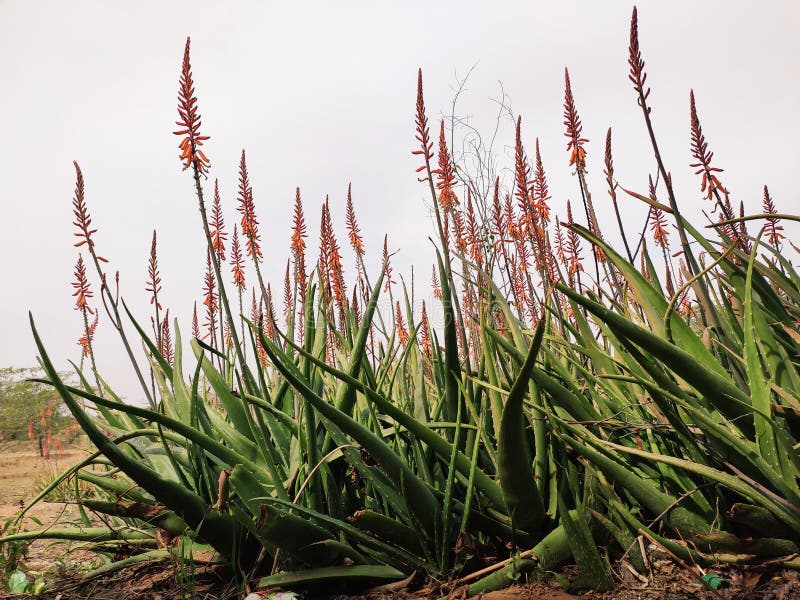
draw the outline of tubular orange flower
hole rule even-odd
[[[348,183],[346,214],[346,226],[347,226],[350,244],[359,259],[365,254],[363,242],[363,238],[360,233],[360,229],[357,222],[352,200],[351,191],[351,184]]]
[[[713,199],[715,189],[724,194],[728,193],[715,174],[724,170],[711,166],[711,160],[713,156],[713,152],[708,151],[708,145],[705,139],[699,119],[697,114],[693,90],[690,90],[690,114],[691,146],[692,156],[698,161],[689,166],[694,167],[699,167],[695,174],[702,174],[701,192],[705,192],[705,199]],[[732,218],[733,214],[725,214],[724,218]],[[724,213],[725,207],[720,205]]]
[[[79,253],[79,257],[76,263],[74,274],[76,279],[72,284],[76,291],[72,294],[76,299],[76,309],[81,310],[85,310],[93,315],[93,311],[88,305],[87,300],[93,296],[89,286],[85,265],[81,255]]]
[[[240,291],[245,288],[245,283],[244,262],[241,250],[238,231],[238,225],[235,223],[231,247],[230,262],[234,283]]]
[[[262,256],[260,245],[260,236],[258,230],[258,221],[255,213],[255,209],[252,186],[250,184],[246,161],[246,154],[243,148],[241,156],[239,168],[239,181],[238,198],[239,204],[237,209],[241,215],[241,231],[246,241],[246,247],[247,255],[257,262]]]
[[[582,131],[582,124],[577,112],[571,87],[568,69],[565,67],[565,83],[564,124],[566,128],[565,136],[570,138],[566,150],[571,152],[569,165],[575,165],[577,171],[583,171],[585,168],[585,162],[586,152],[582,145],[590,140],[581,137]]]
[[[448,212],[458,205],[459,201],[453,189],[456,184],[452,161],[448,150],[445,136],[444,121],[440,121],[440,129],[438,159],[438,169],[434,170],[433,174],[437,175],[436,189],[440,191],[439,202],[443,211]]]
[[[225,261],[225,242],[227,239],[227,234],[225,230],[224,220],[222,212],[220,195],[219,191],[218,180],[215,178],[214,187],[214,195],[211,218],[209,223],[210,227],[210,233],[212,241],[212,247],[217,255],[220,262]]]
[[[422,73],[419,68],[418,75],[416,109],[415,119],[416,133],[415,137],[420,144],[420,149],[412,151],[412,155],[418,155],[423,157],[424,163],[416,169],[417,173],[426,170],[429,166],[430,161],[433,156],[432,148],[433,144],[430,140],[430,136],[423,95]],[[421,181],[427,181],[427,177],[419,179]]]
[[[146,291],[151,293],[150,304],[155,304],[160,311],[161,306],[158,300],[158,294],[161,290],[161,281],[158,264],[157,251],[157,233],[154,229],[152,238],[150,254],[148,264],[148,278],[146,284]]]
[[[765,226],[765,229],[769,243],[773,245],[776,249],[780,249],[781,242],[786,237],[782,232],[784,227],[779,224],[779,219],[774,217],[769,217]],[[766,214],[778,214],[772,198],[770,197],[768,187],[765,185],[763,189],[763,212]]]
[[[176,135],[184,136],[179,145],[181,152],[180,159],[184,165],[184,170],[193,167],[198,174],[205,175],[210,167],[210,161],[199,147],[210,137],[201,135],[199,129],[201,123],[200,116],[198,112],[190,61],[190,38],[187,36],[180,79],[178,111],[180,118],[176,123],[181,129],[172,133]]]

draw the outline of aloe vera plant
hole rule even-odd
[[[46,381],[53,385],[98,451],[63,476],[77,476],[97,489],[101,499],[86,500],[83,508],[106,515],[109,528],[55,529],[5,535],[0,544],[35,537],[92,540],[101,553],[114,540],[150,557],[158,536],[168,535],[213,550],[219,562],[264,586],[302,587],[344,581],[380,584],[418,573],[458,585],[485,555],[504,559],[467,587],[470,594],[492,589],[538,567],[550,571],[572,558],[591,584],[606,588],[614,583],[596,544],[608,542],[622,554],[642,537],[700,563],[791,561],[800,540],[800,461],[796,452],[800,427],[800,278],[783,248],[779,217],[766,190],[764,213],[737,219],[707,148],[692,95],[690,128],[704,193],[723,213],[711,231],[695,226],[681,215],[653,133],[635,10],[631,26],[631,75],[670,203],[659,203],[655,183],[648,194],[627,193],[649,204],[648,226],[656,244],[618,252],[601,235],[588,183],[586,144],[567,72],[565,108],[570,162],[578,177],[587,226],[575,223],[569,203],[566,222],[552,218],[546,177],[537,142],[533,173],[522,143],[521,121],[517,122],[514,175],[504,201],[499,178],[486,198],[457,182],[442,123],[435,154],[419,74],[416,111],[419,170],[430,191],[438,238],[432,290],[446,319],[438,329],[416,310],[414,293],[395,281],[386,242],[381,270],[370,277],[363,260],[364,248],[349,189],[346,222],[357,265],[349,296],[328,201],[322,207],[321,250],[313,269],[306,266],[305,218],[298,188],[282,316],[259,266],[263,260],[253,189],[243,151],[238,185],[241,238],[256,273],[251,314],[245,314],[243,256],[237,226],[231,249],[231,278],[225,277],[224,219],[217,181],[210,220],[206,212],[204,177],[208,172],[187,44],[180,78],[181,161],[191,171],[207,244],[204,332],[194,316],[191,346],[194,364],[185,359],[179,323],[161,314],[155,235],[149,266],[154,313],[152,336],[121,300],[110,307],[120,331],[123,312],[145,347],[151,383],[141,380],[148,407],[120,400],[90,362],[77,366],[83,387],[69,387],[61,380],[46,349],[46,336],[31,323]],[[80,242],[94,252],[81,176],[75,202]],[[85,268],[76,287],[86,327],[83,348],[92,356]],[[675,266],[669,248],[668,219],[674,220],[683,250],[682,264]],[[604,165],[615,210],[617,189],[608,133]],[[594,276],[583,268],[582,242],[593,255]],[[384,297],[393,309],[388,317],[376,309]],[[763,225],[756,236],[747,234],[747,223]]]

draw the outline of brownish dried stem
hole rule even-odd
[[[641,54],[638,37],[638,16],[636,7],[633,7],[630,30],[629,61],[630,69],[629,78],[632,82],[637,95],[637,102],[642,111],[660,175],[665,184],[668,193],[669,203],[674,215],[683,253],[687,259],[687,264],[692,275],[700,271],[692,252],[673,190],[671,178],[665,168],[654,132],[650,114],[652,109],[647,106],[647,99],[650,93],[650,89],[645,87],[647,75],[643,68],[645,64]],[[707,290],[703,293],[707,296]]]
[[[609,188],[608,193],[611,198],[614,209],[617,222],[629,262],[633,263],[634,257],[630,249],[624,227],[622,221],[618,205],[616,193],[616,184],[614,180],[614,174],[613,161],[611,147],[611,141],[612,131],[609,126],[606,137],[605,158],[605,167],[604,172]]]

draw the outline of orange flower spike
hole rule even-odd
[[[397,334],[400,344],[404,347],[406,346],[410,338],[409,333],[406,327],[402,311],[401,312],[400,302],[396,300],[396,310],[395,315]]]
[[[569,138],[567,150],[571,152],[569,165],[575,165],[577,171],[583,171],[585,168],[585,162],[586,152],[582,145],[590,140],[582,137],[582,124],[577,112],[571,86],[568,69],[565,67],[565,81],[564,124],[566,128],[565,136]]]
[[[365,254],[363,239],[361,235],[359,226],[357,222],[352,200],[351,191],[351,184],[348,184],[346,214],[346,224],[351,247],[359,258]]]
[[[577,233],[571,228],[567,234],[567,241],[566,245],[568,268],[568,274],[572,277],[579,272],[584,270],[582,263],[583,258],[580,255],[581,251],[579,238]],[[574,223],[572,214],[570,201],[568,199],[567,204],[567,211],[568,225]]]
[[[668,251],[669,247],[669,238],[666,218],[661,210],[653,206],[650,209],[651,230],[656,244],[662,248]],[[655,186],[651,175],[649,178],[649,196],[651,200],[657,201]]]
[[[306,247],[307,230],[304,217],[303,207],[301,199],[300,188],[297,187],[294,207],[293,226],[293,230],[291,240],[291,248],[296,257],[298,253],[303,253]]]
[[[551,198],[547,181],[541,157],[538,138],[536,138],[535,145],[535,166],[533,184],[533,189],[534,207],[539,220],[540,224],[544,225],[550,222],[550,210],[548,202]]]
[[[505,236],[508,241],[518,241],[522,238],[520,224],[517,220],[513,207],[510,196],[507,195],[504,203]],[[525,218],[523,218],[519,220],[521,221]]]
[[[287,260],[285,272],[283,294],[283,309],[284,317],[287,321],[293,309],[293,301],[291,285],[290,266],[290,261]]]
[[[161,325],[161,348],[159,349],[162,355],[169,364],[172,365],[174,361],[174,350],[169,320],[169,311],[168,309]]]
[[[294,260],[294,278],[300,294],[300,305],[305,302],[307,276],[305,262],[305,249],[306,245],[305,240],[307,236],[303,209],[299,186],[296,190],[296,195],[294,208],[293,229],[291,241],[291,248]]]
[[[193,308],[193,312],[191,328],[193,338],[199,338],[200,336],[198,321],[197,310],[197,303],[195,300]]]
[[[231,247],[230,262],[234,283],[240,291],[245,288],[245,283],[244,262],[238,232],[238,225],[235,223]]]
[[[227,239],[227,232],[225,232],[225,228],[218,183],[219,180],[215,179],[214,186],[214,194],[211,218],[209,223],[212,242],[212,247],[221,262],[226,260],[225,253],[225,243]]]
[[[716,189],[723,194],[729,193],[719,180],[716,174],[724,170],[711,166],[711,160],[714,154],[708,148],[697,113],[694,94],[692,89],[690,95],[690,114],[691,148],[692,156],[698,161],[689,165],[699,169],[694,173],[702,174],[701,187],[701,192],[705,192],[705,198],[711,200]],[[726,218],[733,218],[732,214],[725,214]]]
[[[503,250],[506,233],[505,219],[502,205],[500,201],[499,186],[499,177],[496,177],[493,194],[492,209],[492,229],[491,234],[494,239],[494,248],[495,252],[499,252]]]
[[[206,307],[206,320],[204,324],[208,329],[208,333],[206,337],[210,337],[213,341],[213,337],[216,332],[216,325],[217,323],[216,316],[218,308],[218,297],[216,289],[216,283],[211,264],[211,257],[210,252],[207,255],[207,267],[204,279],[204,298],[203,303]]]
[[[453,189],[457,183],[450,154],[447,146],[445,134],[444,121],[440,121],[440,129],[438,159],[438,168],[432,172],[437,176],[436,188],[440,191],[439,201],[440,205],[445,212],[450,211],[460,203]]]
[[[469,255],[472,261],[477,265],[479,269],[483,266],[483,255],[479,227],[475,213],[470,189],[467,187],[467,239],[469,243]]]
[[[172,133],[176,135],[184,136],[179,145],[181,151],[180,158],[185,170],[192,166],[201,176],[207,174],[211,163],[200,148],[209,137],[201,135],[199,130],[201,123],[200,116],[198,112],[190,61],[190,38],[187,36],[181,73],[178,100],[178,111],[180,119],[176,123],[181,129]]]
[[[333,230],[329,206],[328,197],[323,206],[323,211],[321,227],[321,239],[323,248],[321,253],[324,263],[320,266],[325,271],[338,306],[344,310],[349,305],[346,296],[346,287],[344,281],[340,250]]]
[[[440,300],[442,299],[442,292],[440,283],[436,268],[434,265],[432,268],[432,283],[433,293],[434,297]]]
[[[146,291],[151,293],[150,304],[156,304],[159,310],[162,308],[158,300],[158,294],[161,290],[161,281],[158,264],[157,251],[157,233],[154,229],[152,238],[150,255],[148,263],[148,279],[146,283]]]
[[[396,281],[392,278],[393,273],[391,265],[390,258],[388,250],[388,235],[385,235],[384,239],[383,250],[383,264],[385,267],[385,276],[384,291],[390,291],[391,287]]]
[[[458,211],[453,211],[452,215],[453,217],[452,228],[453,236],[455,239],[455,245],[460,253],[467,253],[467,239],[465,233],[464,221],[462,212]]]
[[[647,76],[644,70],[645,63],[642,57],[638,37],[638,17],[637,8],[634,6],[632,13],[630,28],[629,56],[628,63],[630,67],[629,78],[639,95],[637,102],[642,108],[650,93],[650,89],[645,86]],[[650,107],[646,110],[650,113]]]
[[[420,338],[420,346],[425,356],[430,357],[431,355],[431,335],[429,321],[426,308],[426,305],[423,299],[422,306]]]
[[[782,232],[784,228],[779,223],[780,219],[773,217],[769,217],[765,226],[765,229],[769,243],[773,245],[777,249],[779,249],[781,242],[786,236]],[[778,213],[774,203],[773,199],[770,197],[768,187],[765,185],[763,189],[763,213],[773,215]]]
[[[80,337],[77,343],[82,349],[82,356],[86,357],[90,356],[91,346],[97,326],[99,322],[99,312],[96,311],[94,320],[89,326],[88,331],[84,335]]]
[[[424,163],[416,169],[418,173],[427,169],[433,156],[432,148],[434,143],[430,140],[429,126],[424,103],[422,75],[421,68],[418,72],[417,94],[415,119],[416,133],[415,138],[420,144],[420,149],[412,151],[413,155],[423,156]],[[421,181],[427,181],[427,177],[420,180]]]
[[[521,138],[521,117],[518,117],[516,122],[515,139],[515,186],[514,195],[517,199],[517,203],[521,211],[522,221],[526,228],[531,225],[530,180],[530,169]]]
[[[557,218],[555,225],[555,253],[559,260],[565,263],[567,262],[566,251],[566,244],[562,229],[559,222]]]
[[[260,245],[260,235],[258,229],[258,221],[255,212],[255,208],[252,187],[249,180],[249,176],[246,161],[246,154],[243,148],[241,156],[239,170],[239,181],[238,198],[239,204],[237,209],[241,215],[241,233],[245,237],[247,254],[255,260],[259,260],[262,256]]]
[[[92,236],[98,229],[91,229],[91,219],[85,201],[84,179],[80,168],[77,162],[73,160],[73,164],[76,171],[76,185],[72,202],[73,206],[73,212],[75,219],[73,223],[79,231],[73,235],[81,239],[73,245],[79,247],[86,244],[92,254],[94,251],[94,243]],[[96,256],[97,260],[104,262],[109,262],[103,256]]]
[[[72,284],[76,291],[72,294],[76,299],[76,309],[81,310],[85,309],[92,315],[93,311],[87,304],[88,298],[94,297],[90,289],[85,266],[82,256],[79,253],[79,257],[76,263],[74,274],[76,279]]]

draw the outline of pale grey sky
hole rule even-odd
[[[477,63],[458,109],[482,129],[492,128],[501,81],[515,114],[522,114],[524,139],[530,155],[538,135],[556,212],[563,213],[565,200],[579,195],[569,168],[562,123],[563,68],[568,65],[587,144],[590,182],[603,224],[614,231],[602,173],[603,140],[608,126],[614,127],[615,164],[620,182],[644,193],[654,162],[626,70],[630,3],[621,2],[302,2],[44,2],[0,1],[0,159],[4,246],[0,303],[0,366],[34,364],[35,352],[26,312],[32,310],[51,354],[60,366],[77,357],[81,322],[73,306],[71,282],[75,259],[71,207],[75,159],[82,166],[99,252],[121,271],[122,293],[144,322],[149,315],[144,286],[151,231],[157,227],[164,302],[188,330],[192,301],[200,296],[204,263],[203,241],[189,174],[181,171],[174,127],[179,70],[186,36],[191,34],[194,77],[213,176],[219,178],[230,229],[235,221],[236,170],[242,146],[247,149],[269,278],[279,283],[288,253],[289,222],[295,186],[301,187],[313,241],[321,203],[329,192],[333,219],[344,247],[344,197],[349,180],[369,252],[375,259],[388,232],[397,270],[405,272],[414,264],[420,284],[427,286],[431,262],[425,187],[416,182],[413,119],[417,67],[423,67],[427,108],[433,123],[450,108],[455,80]],[[649,79],[655,128],[682,206],[688,213],[706,206],[690,168],[688,90],[694,88],[703,129],[734,200],[756,212],[766,182],[781,212],[800,211],[796,180],[800,57],[800,11],[796,2],[639,2],[640,39]],[[96,342],[100,370],[121,392],[135,398],[138,392],[104,314]],[[627,225],[639,230],[645,210],[623,197]],[[512,125],[505,121],[497,149],[505,155],[513,141]]]

